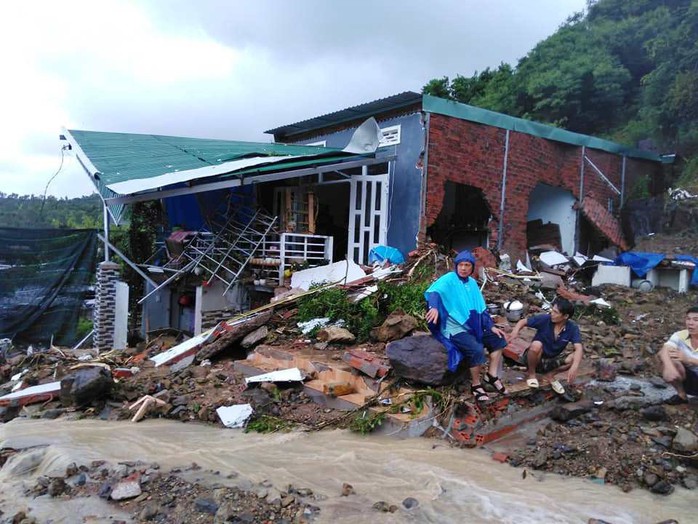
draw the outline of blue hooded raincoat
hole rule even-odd
[[[462,278],[457,275],[457,265],[461,262],[471,262],[475,267],[475,257],[468,251],[462,251],[456,257],[454,270],[444,275],[437,280],[426,290],[425,295],[429,308],[435,307],[439,314],[438,324],[428,323],[429,328],[435,338],[445,346],[448,352],[448,367],[450,371],[455,372],[463,357],[457,346],[451,341],[446,328],[449,319],[458,324],[462,329],[470,334],[481,343],[484,331],[491,330],[494,324],[486,308],[484,299],[475,278],[470,277]]]

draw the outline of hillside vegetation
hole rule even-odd
[[[425,93],[516,116],[550,124],[578,132],[603,137],[632,146],[651,145],[660,153],[678,153],[679,159],[680,185],[698,190],[698,2],[687,0],[589,0],[586,12],[573,15],[550,37],[542,41],[514,66],[503,63],[494,69],[486,69],[469,77],[431,79],[422,89]]]

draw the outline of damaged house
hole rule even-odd
[[[608,246],[629,249],[617,217],[630,188],[641,179],[649,180],[652,193],[662,192],[666,157],[603,140],[429,96],[408,92],[266,131],[274,136],[274,143],[261,144],[232,141],[68,130],[64,136],[102,196],[105,204],[105,259],[97,277],[102,307],[104,344],[121,316],[126,314],[124,303],[113,291],[114,265],[109,260],[108,224],[120,220],[126,205],[148,200],[159,200],[168,220],[159,249],[148,264],[137,265],[127,261],[147,281],[146,293],[142,298],[144,332],[168,326],[197,334],[236,312],[251,309],[271,300],[275,289],[288,284],[292,270],[343,260],[367,264],[371,250],[380,245],[395,247],[405,254],[427,240],[455,250],[483,246],[524,260],[528,249],[540,245],[591,255]],[[116,321],[108,314],[116,309]],[[100,305],[95,316],[99,325]]]

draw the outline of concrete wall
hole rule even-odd
[[[575,255],[576,211],[572,208],[576,200],[569,190],[550,186],[545,184],[538,184],[531,193],[527,218],[528,222],[540,218],[544,224],[551,222],[559,225],[562,248],[569,255]]]

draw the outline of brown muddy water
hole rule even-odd
[[[696,522],[696,493],[679,488],[668,498],[637,490],[627,494],[614,487],[597,485],[590,481],[534,472],[522,477],[522,470],[493,461],[484,449],[453,449],[442,441],[418,438],[401,440],[385,436],[362,436],[341,430],[312,433],[299,432],[265,435],[172,421],[148,420],[143,422],[63,421],[17,419],[0,426],[0,446],[27,450],[11,458],[0,471],[0,508],[6,518],[27,507],[40,522],[72,523],[85,522],[95,523],[121,519],[130,520],[129,515],[98,498],[59,500],[44,496],[26,499],[23,488],[33,486],[38,475],[63,476],[68,463],[89,464],[92,460],[157,462],[164,472],[173,467],[186,467],[195,462],[204,469],[189,473],[189,480],[213,481],[248,489],[267,479],[280,489],[289,484],[312,489],[319,499],[319,523],[398,522],[471,523],[586,523],[590,517],[614,523],[654,523],[671,518],[683,523]],[[376,512],[371,506],[380,499],[402,507],[394,514]],[[419,500],[419,506],[408,511],[400,505],[407,496]],[[342,483],[351,483],[357,494],[341,497]],[[237,477],[225,478],[235,472]]]

